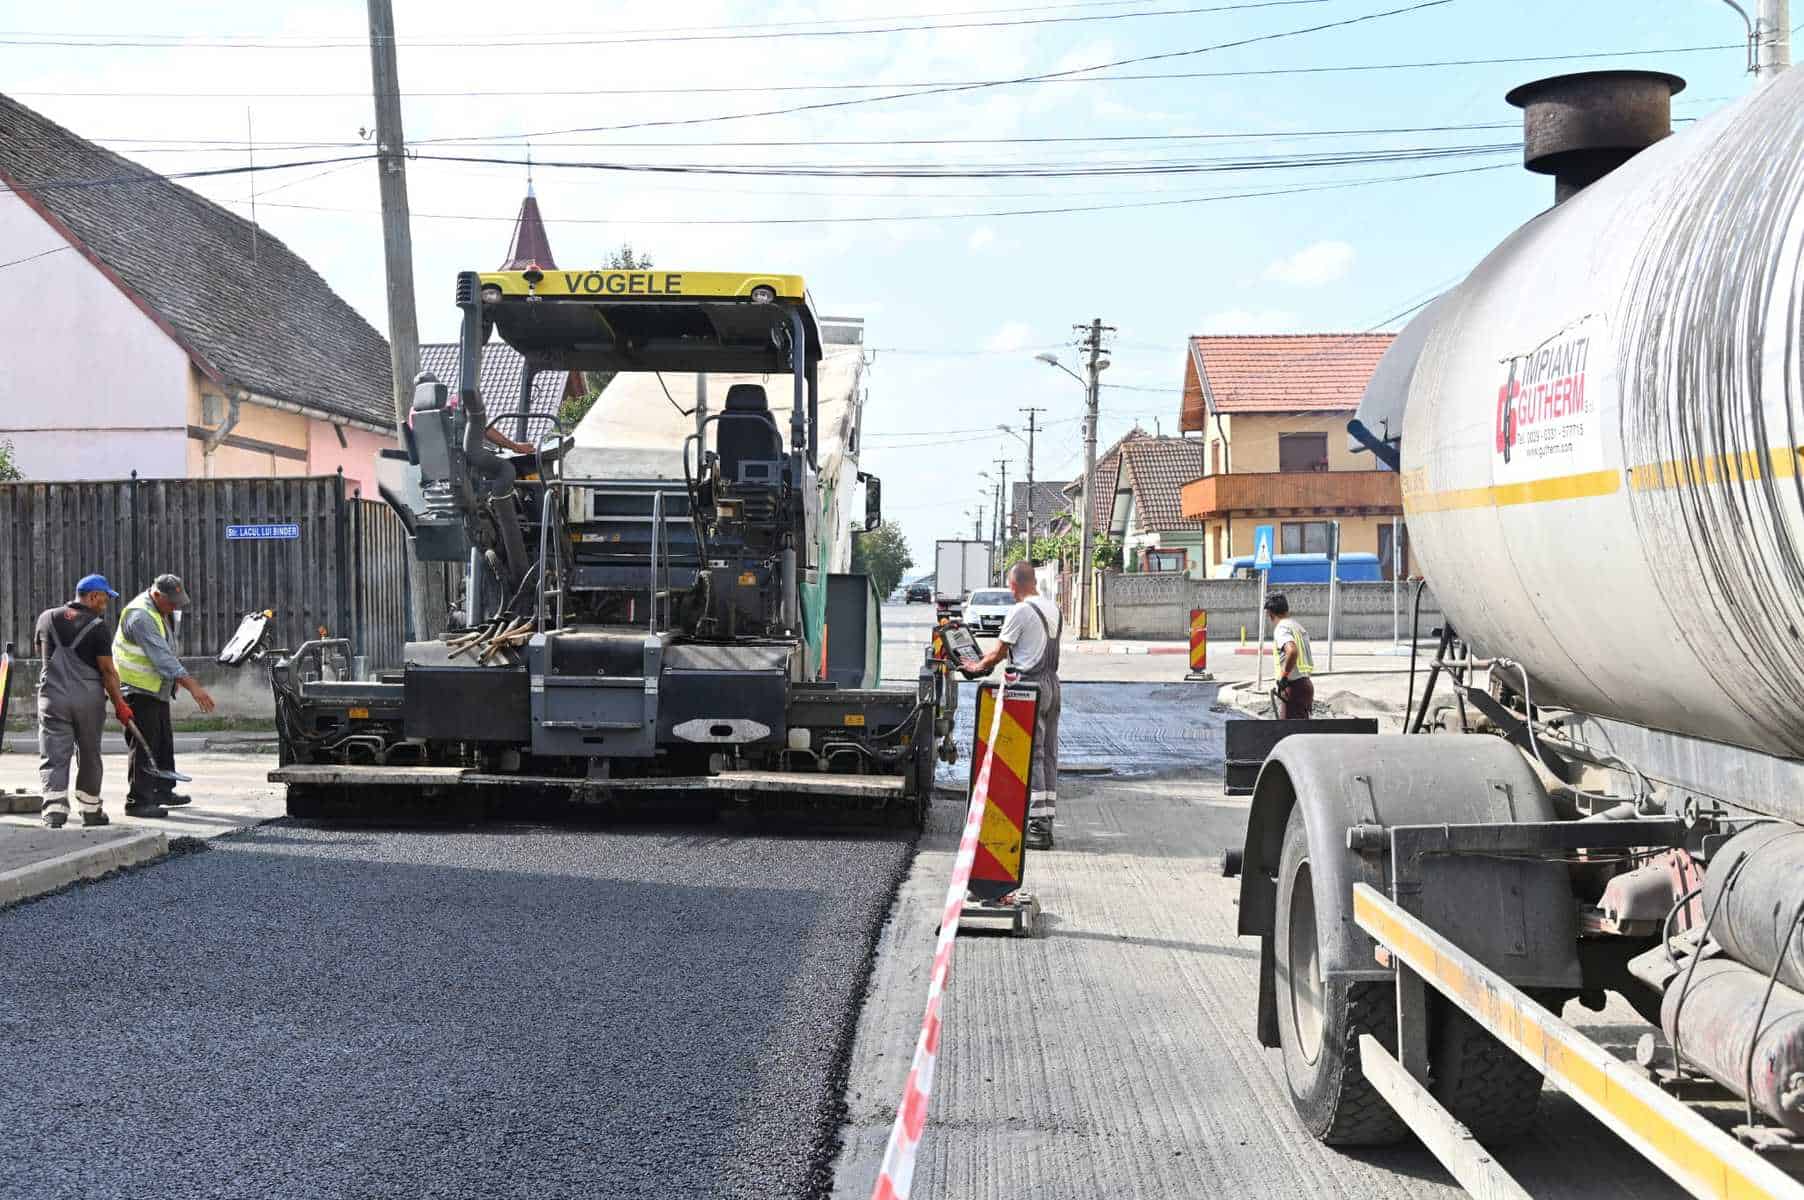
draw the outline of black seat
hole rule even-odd
[[[728,389],[723,410],[717,422],[716,442],[723,474],[728,481],[738,481],[740,464],[744,462],[776,460],[782,456],[781,439],[770,416],[768,400],[763,386],[756,384],[735,384]]]

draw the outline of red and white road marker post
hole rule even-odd
[[[905,1200],[910,1194],[918,1150],[923,1136],[942,1029],[942,1001],[986,811],[994,753],[985,758],[972,785],[966,820],[948,886],[929,982],[924,1016],[898,1110],[871,1200]],[[1005,702],[994,703],[992,721],[986,745],[995,746],[1000,738]]]

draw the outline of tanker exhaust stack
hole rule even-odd
[[[1555,176],[1557,205],[1671,133],[1671,99],[1687,85],[1681,77],[1662,72],[1633,70],[1608,70],[1557,76],[1521,85],[1506,95],[1508,103],[1524,109],[1524,165],[1531,171]]]

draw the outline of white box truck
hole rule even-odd
[[[940,607],[961,606],[971,590],[991,585],[991,548],[989,542],[978,540],[941,540],[936,543],[935,570],[935,599]]]

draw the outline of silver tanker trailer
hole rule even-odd
[[[1529,84],[1508,97],[1525,110],[1527,166],[1555,177],[1556,203],[1518,230],[1401,334],[1368,388],[1351,436],[1399,472],[1412,542],[1448,618],[1426,687],[1452,686],[1461,736],[1430,736],[1426,694],[1403,735],[1293,737],[1278,743],[1258,775],[1240,867],[1239,929],[1262,946],[1258,1038],[1279,1051],[1297,1116],[1316,1138],[1340,1145],[1383,1144],[1415,1132],[1476,1195],[1520,1194],[1482,1147],[1530,1132],[1544,1080],[1561,1088],[1696,1196],[1804,1196],[1791,1168],[1804,1148],[1804,73],[1793,72],[1670,137],[1671,75],[1607,71]],[[1633,1061],[1608,1052],[1560,1018],[1569,1002],[1600,1010],[1614,993],[1648,1023]]]

